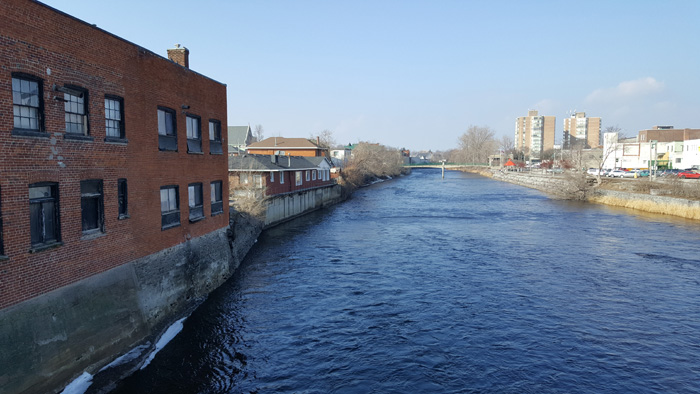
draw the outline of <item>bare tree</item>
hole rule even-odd
[[[499,148],[502,152],[507,154],[514,150],[514,141],[512,137],[505,135],[503,136],[502,136],[498,143],[499,143]]]
[[[615,125],[606,127],[604,131],[604,133],[618,133],[618,140],[622,140],[628,137],[622,132],[622,130],[619,125]]]
[[[400,150],[381,145],[364,142],[360,142],[355,147],[351,158],[343,172],[343,180],[355,187],[365,184],[369,180],[373,178],[383,178],[400,175],[403,170],[404,160]]]
[[[471,125],[466,132],[459,137],[459,149],[461,153],[461,158],[472,163],[488,163],[488,156],[492,154],[496,149],[498,144],[494,138],[495,133],[490,127],[486,126],[481,127]]]
[[[262,141],[264,138],[264,130],[262,125],[260,124],[258,124],[254,127],[253,132],[253,137],[255,140],[256,141]]]
[[[337,142],[335,140],[333,132],[325,128],[317,137],[310,136],[309,140],[314,142],[318,141],[319,146],[329,150],[336,146]]]

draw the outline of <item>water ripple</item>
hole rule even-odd
[[[647,215],[634,216],[599,206],[550,199],[539,192],[472,175],[449,172],[443,181],[437,171],[417,171],[411,176],[361,190],[347,203],[280,226],[263,235],[236,275],[216,292],[186,321],[184,329],[149,366],[123,382],[118,393],[581,393],[700,393],[700,289],[696,245],[700,230],[694,223]]]

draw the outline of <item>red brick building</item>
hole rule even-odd
[[[267,155],[285,155],[309,157],[328,156],[328,150],[321,147],[316,143],[304,138],[271,137],[261,141],[255,142],[247,146],[246,152],[250,154]]]
[[[268,197],[333,185],[337,182],[330,177],[331,162],[325,157],[278,156],[272,155],[249,155],[233,156],[229,158],[229,174],[230,196],[235,199],[236,195],[251,193],[258,193],[260,197]]]
[[[227,226],[228,205],[223,197],[228,189],[226,132],[226,86],[189,69],[187,49],[178,47],[171,52],[172,61],[43,4],[28,0],[1,0],[0,7],[0,305],[2,309]]]

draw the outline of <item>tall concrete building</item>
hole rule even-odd
[[[600,140],[601,122],[601,118],[597,117],[586,117],[585,112],[576,112],[568,118],[564,119],[564,148],[567,149],[574,145],[581,142],[585,142],[585,145],[590,148],[596,148],[601,146]]]
[[[517,149],[522,150],[529,151],[530,160],[540,160],[543,151],[554,148],[556,116],[543,116],[539,115],[537,110],[529,110],[527,116],[517,118],[515,128],[515,145]]]

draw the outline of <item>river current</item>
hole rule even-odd
[[[595,205],[554,199],[538,191],[466,173],[448,172],[443,180],[439,170],[416,170],[408,176],[359,190],[349,201],[271,229],[262,235],[237,272],[185,321],[183,330],[147,366],[119,384],[117,393],[700,393],[700,227],[698,223]]]

